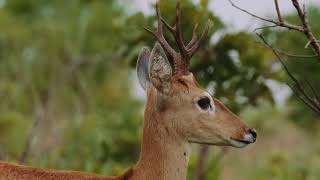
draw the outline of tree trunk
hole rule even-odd
[[[209,146],[205,145],[201,145],[199,149],[198,158],[197,167],[196,167],[194,180],[204,180],[205,174],[205,160],[207,159],[209,152]]]

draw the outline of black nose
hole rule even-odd
[[[257,133],[255,129],[249,129],[249,131],[253,137],[254,138],[254,142],[255,141],[257,137]]]

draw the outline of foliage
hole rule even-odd
[[[124,39],[126,34],[124,23],[123,9],[114,1],[15,1],[7,1],[1,11],[0,25],[3,27],[0,39],[0,50],[1,54],[0,65],[1,72],[0,95],[4,99],[0,103],[1,109],[0,126],[1,132],[0,141],[8,159],[14,160],[19,159],[20,154],[23,149],[28,132],[35,118],[40,118],[40,122],[36,127],[36,136],[32,143],[32,155],[28,162],[38,166],[91,171],[99,173],[118,174],[126,167],[136,161],[139,153],[139,129],[142,120],[141,109],[141,104],[132,98],[130,88],[130,69],[123,60],[122,49],[126,48]],[[132,154],[125,156],[126,149],[132,149]],[[47,158],[41,158],[43,154],[47,154]],[[85,160],[76,157],[83,157]]]

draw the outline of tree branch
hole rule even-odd
[[[283,18],[282,18],[279,6],[278,1],[279,0],[274,0],[277,14],[279,22],[283,22]]]
[[[256,32],[256,30],[262,30],[260,29],[265,28],[274,27],[272,26],[267,26],[259,28],[258,28],[253,31],[257,34],[258,37],[259,35],[260,39],[263,39],[263,43],[262,44],[268,48],[272,49],[272,50],[277,52],[278,53],[289,57],[304,58],[313,58],[318,56],[316,55],[304,55],[296,54],[292,54],[276,48],[269,44],[260,33]]]
[[[274,0],[276,10],[278,19],[277,21],[270,19],[264,18],[256,15],[234,4],[232,0],[228,0],[232,6],[241,11],[252,16],[253,17],[265,22],[271,23],[274,25],[270,26],[267,26],[259,28],[256,28],[255,31],[267,28],[271,28],[282,27],[286,28],[290,30],[294,30],[305,34],[305,35],[308,40],[308,44],[311,44],[316,55],[314,56],[306,56],[302,55],[292,56],[288,53],[285,53],[281,52],[281,54],[284,54],[289,55],[292,57],[299,57],[303,58],[310,57],[316,57],[320,62],[320,44],[319,40],[316,39],[311,30],[311,28],[309,24],[308,18],[304,5],[302,9],[301,7],[298,1],[299,0],[292,0],[293,5],[295,8],[302,23],[302,26],[291,24],[287,22],[285,22],[281,14],[280,8],[279,7],[278,0]]]
[[[303,25],[304,31],[303,31],[305,35],[308,39],[318,57],[319,62],[320,60],[320,44],[318,40],[316,39],[311,30],[311,27],[310,27],[308,18],[307,13],[305,7],[306,6],[303,6],[303,10],[301,7],[298,1],[299,0],[292,0],[293,5],[295,8]]]
[[[35,101],[34,110],[34,116],[31,127],[28,133],[25,145],[19,158],[19,163],[23,163],[22,164],[26,163],[27,159],[28,159],[31,152],[32,144],[36,135],[36,133],[38,133],[37,129],[40,122],[45,121],[45,112],[47,108],[48,104],[49,96],[49,92],[48,90],[44,90],[44,91],[39,93],[39,97],[35,97],[34,103]]]
[[[302,101],[314,111],[315,113],[320,114],[320,101],[317,96],[317,94],[315,94],[316,98],[311,97],[306,91],[303,87],[302,85],[289,70],[288,68],[278,53],[265,39],[262,34],[257,33],[257,34],[265,45],[271,49],[279,61],[282,65],[286,72],[293,82],[293,86],[289,84],[288,85],[300,100]],[[315,91],[312,85],[310,83],[309,85],[313,92],[314,91]]]
[[[270,19],[265,18],[258,16],[253,13],[250,12],[246,10],[241,8],[235,4],[234,4],[232,0],[228,0],[232,6],[241,11],[252,16],[252,17],[262,20],[262,21],[271,23],[277,26],[278,27],[284,27],[288,29],[297,31],[301,32],[305,32],[304,31],[303,27],[291,24],[282,20],[283,21],[277,21]]]
[[[252,16],[253,17],[265,22],[273,24],[272,25],[256,28],[254,31],[260,38],[265,46],[271,49],[277,58],[281,63],[286,72],[293,82],[293,86],[289,85],[289,86],[297,96],[301,100],[315,112],[320,115],[320,100],[319,96],[317,92],[312,85],[308,81],[307,83],[314,97],[310,96],[307,91],[302,85],[293,75],[285,64],[281,58],[279,54],[285,55],[290,57],[307,58],[316,58],[320,63],[320,40],[316,39],[311,30],[305,6],[301,7],[298,0],[291,0],[293,5],[297,12],[300,20],[303,26],[291,24],[287,22],[285,22],[281,14],[279,5],[278,0],[274,0],[274,2],[278,19],[277,21],[271,19],[267,19],[256,15],[246,10],[241,8],[233,3],[232,0],[229,0],[230,4],[237,9],[243,12]],[[316,55],[297,55],[288,53],[275,48],[266,41],[262,35],[256,32],[259,30],[270,28],[277,28],[280,27],[286,28],[290,30],[294,30],[303,33],[308,40],[308,42],[305,46],[306,49],[310,44]]]

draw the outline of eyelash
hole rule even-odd
[[[204,97],[200,99],[197,101],[198,106],[201,108],[201,109],[206,111],[207,110],[210,108],[211,111],[212,109],[212,107],[210,99],[208,97]]]

